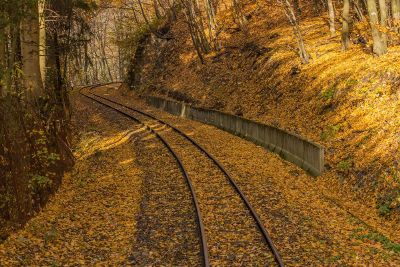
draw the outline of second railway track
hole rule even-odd
[[[197,213],[202,251],[203,266],[230,266],[234,265],[243,266],[269,266],[275,263],[279,266],[284,266],[282,259],[272,241],[268,233],[256,212],[235,181],[218,160],[214,158],[211,154],[192,138],[174,126],[145,112],[91,92],[91,90],[100,85],[87,87],[89,92],[80,92],[85,96],[116,111],[121,114],[144,125],[154,133],[168,149],[174,157],[187,181],[193,197]]]

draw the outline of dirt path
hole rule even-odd
[[[73,124],[79,127],[80,137],[74,152],[77,158],[76,165],[71,173],[66,174],[60,189],[52,198],[46,207],[21,230],[13,234],[4,244],[0,245],[0,266],[64,266],[125,265],[131,252],[136,230],[136,218],[140,209],[143,174],[136,163],[137,155],[132,145],[132,137],[143,129],[120,116],[117,121],[114,114],[106,109],[92,104],[79,97],[73,97],[75,115]]]

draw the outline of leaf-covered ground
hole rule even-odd
[[[180,158],[188,174],[193,186],[198,202],[204,225],[210,261],[211,266],[267,266],[274,265],[274,258],[268,246],[264,241],[263,237],[258,228],[248,209],[232,186],[227,178],[215,164],[204,154],[190,142],[183,137],[167,127],[161,125],[145,116],[134,114],[157,130],[160,135],[171,145],[174,151]],[[172,200],[180,196],[175,193],[168,202],[175,203],[182,210],[194,204],[181,202],[177,203]],[[151,187],[157,187],[153,182]],[[158,180],[161,178],[153,178],[152,180]],[[172,182],[179,183],[179,179]],[[189,249],[184,254],[190,253]],[[156,163],[152,165],[154,167],[159,163]],[[156,231],[162,232],[162,228]],[[186,262],[184,265],[191,265]]]
[[[0,245],[0,266],[90,266],[99,265],[108,266],[115,265],[119,266],[127,264],[135,237],[136,225],[136,217],[140,209],[142,182],[142,173],[136,164],[137,155],[132,147],[131,136],[142,129],[123,118],[111,121],[108,117],[114,115],[105,109],[75,98],[74,113],[74,123],[80,136],[75,149],[75,154],[77,158],[73,171],[65,175],[61,188],[51,199],[44,209],[28,222],[24,228],[11,235],[6,242]]]
[[[326,147],[326,173],[321,179],[341,182],[343,190],[350,190],[366,203],[376,206],[377,214],[384,216],[393,215],[392,219],[399,221],[400,207],[400,82],[399,45],[390,47],[388,54],[375,58],[371,53],[372,40],[368,23],[354,23],[351,36],[352,43],[349,51],[342,52],[340,32],[334,37],[330,35],[327,16],[316,17],[304,15],[301,19],[301,26],[307,49],[312,57],[310,64],[301,64],[298,54],[292,28],[288,23],[281,6],[269,1],[245,1],[245,13],[248,18],[249,35],[245,35],[233,21],[229,10],[219,9],[218,14],[222,51],[206,55],[206,64],[200,64],[190,39],[188,28],[182,16],[172,27],[173,40],[148,46],[143,71],[142,87],[145,93],[164,95],[205,107],[216,109],[280,127],[305,137]],[[399,43],[399,35],[390,33],[393,44]]]
[[[133,95],[126,97],[127,93],[122,88],[120,92],[114,87],[103,88],[99,91],[107,97],[112,97],[133,106],[148,110],[184,130],[203,145],[224,164],[238,182],[260,215],[282,255],[285,262],[288,266],[306,266],[310,265],[337,266],[349,265],[354,266],[366,265],[379,266],[398,266],[400,262],[400,230],[398,226],[376,215],[374,206],[368,206],[351,191],[343,191],[340,186],[334,186],[328,181],[313,178],[297,167],[284,161],[275,155],[258,146],[210,126],[169,115],[164,112],[157,111],[147,106]]]
[[[133,249],[129,262],[136,266],[201,266],[201,255],[200,240],[195,210],[191,195],[187,184],[176,162],[167,149],[155,136],[147,131],[145,131],[135,139],[134,145],[138,155],[140,155],[137,160],[138,164],[143,171],[143,175],[144,179],[142,192],[143,198],[141,205],[141,212],[138,218],[136,239],[133,245]]]
[[[80,132],[75,151],[77,164],[72,172],[67,174],[58,193],[54,195],[46,207],[21,230],[13,234],[7,241],[0,245],[0,266],[122,266],[126,265],[151,266],[167,265],[171,266],[200,265],[199,242],[193,215],[193,208],[185,182],[166,149],[143,127],[91,102],[75,98],[75,124]],[[287,266],[307,266],[311,265],[334,266],[400,266],[400,252],[399,227],[375,215],[374,207],[363,205],[356,195],[331,184],[311,177],[299,168],[258,146],[210,126],[172,116],[148,107],[134,95],[128,96],[126,91],[118,91],[116,86],[109,86],[95,90],[106,96],[115,98],[122,102],[147,110],[172,123],[188,133],[220,160],[236,180],[254,206],[271,235]],[[220,207],[223,213],[235,211],[238,206],[207,204],[207,193],[214,177],[205,177],[198,173],[208,170],[207,164],[200,164],[187,153],[187,143],[175,142],[176,151],[184,157],[190,173],[198,176],[194,186],[203,201],[201,208],[208,218],[215,217],[215,221],[205,220],[210,240],[217,237],[211,223],[223,224],[223,220],[218,219]],[[211,242],[216,263],[222,266],[240,264],[238,256],[246,258],[246,265],[257,265],[258,248],[252,250],[245,241],[248,237],[253,238],[250,230],[238,236],[233,226],[242,219],[246,221],[244,214],[240,214],[240,219],[232,221],[228,216],[221,216],[229,221],[222,229],[233,232],[227,235],[223,232],[217,238],[227,236],[242,240],[234,245],[241,251],[238,255],[224,255],[226,240]],[[222,181],[216,181],[215,189],[224,189]],[[168,137],[169,133],[165,128],[156,127]]]

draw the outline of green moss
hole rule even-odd
[[[378,206],[378,211],[381,216],[386,216],[390,214],[391,210],[390,203],[388,202],[386,202]]]
[[[325,100],[329,100],[333,99],[337,90],[336,85],[332,85],[332,86],[328,88],[328,89],[323,92],[322,93],[322,98]]]
[[[341,171],[348,171],[353,165],[353,164],[352,160],[348,159],[349,160],[344,160],[339,162],[337,166]]]
[[[373,233],[369,233],[360,235],[358,234],[354,235],[355,238],[361,240],[370,240],[379,243],[386,249],[392,251],[396,253],[400,253],[400,244],[398,243],[393,242],[385,236],[379,233],[377,233],[371,232]]]
[[[353,87],[358,84],[358,81],[355,79],[350,78],[350,80],[349,78],[346,82],[346,86],[349,87]]]
[[[37,193],[38,191],[46,189],[51,187],[52,183],[52,181],[48,176],[38,175],[33,175],[30,181],[29,187],[30,187],[33,193]]]
[[[337,125],[331,125],[326,127],[321,134],[321,138],[324,142],[325,141],[332,138],[336,136],[336,134],[340,131],[341,127],[341,125],[339,124]]]

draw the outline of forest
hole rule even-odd
[[[327,266],[398,266],[400,262],[400,0],[0,0],[0,266],[83,266],[106,265],[165,266],[302,266],[306,265]]]

